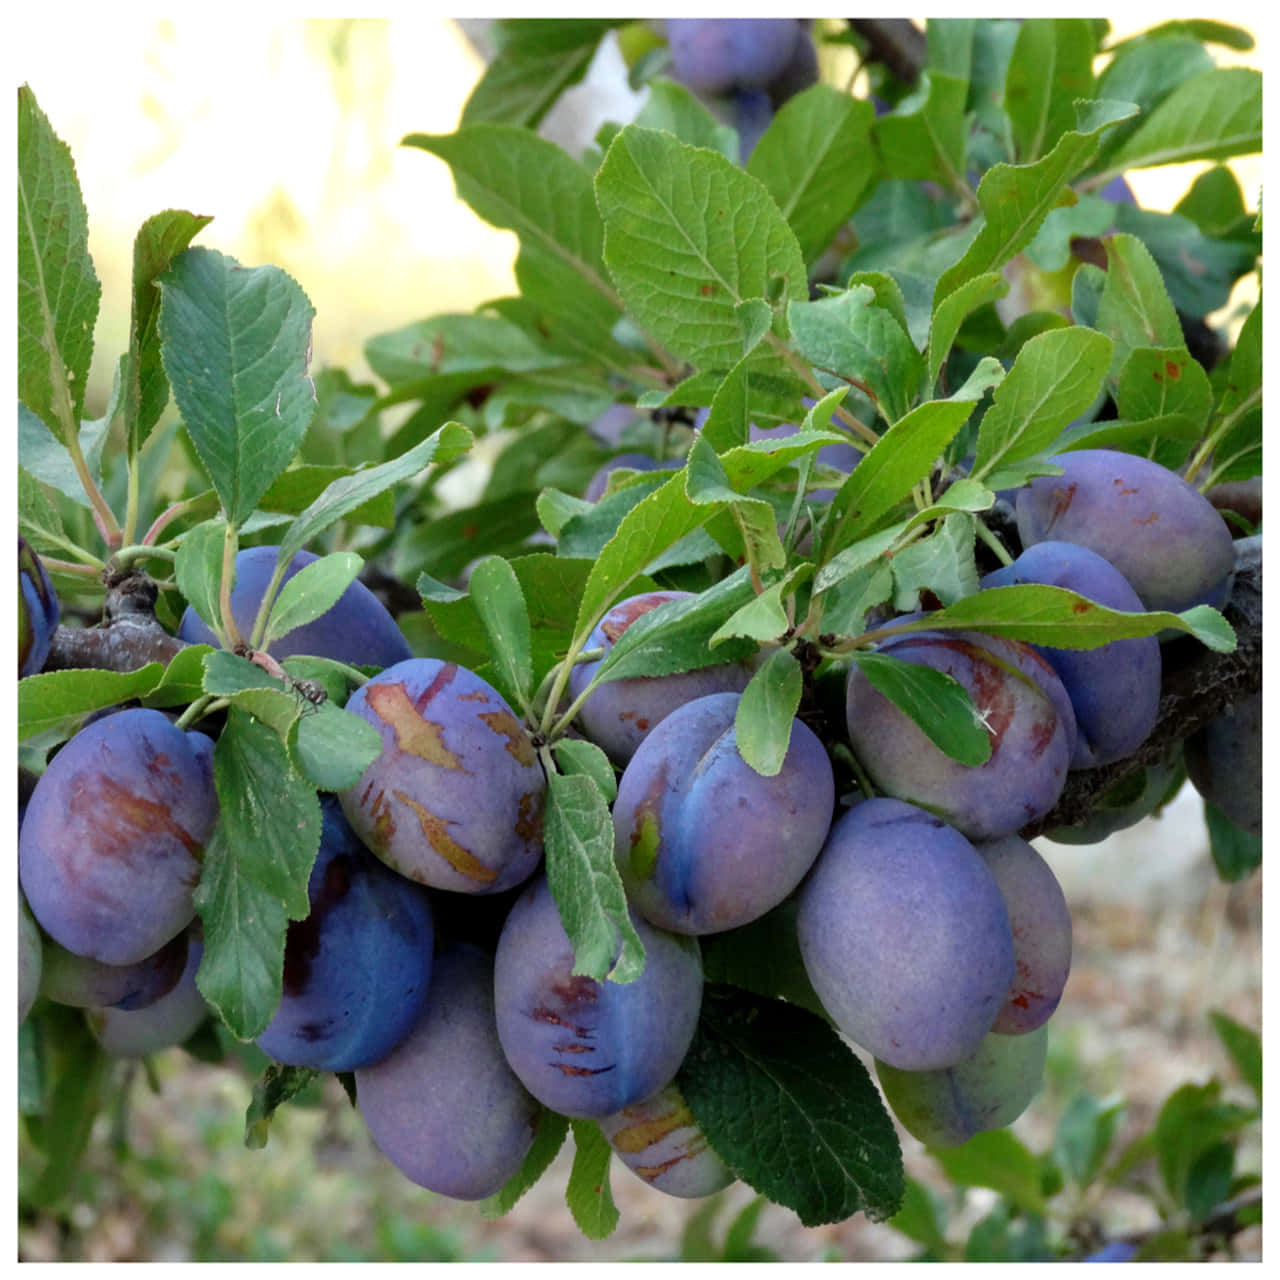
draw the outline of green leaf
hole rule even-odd
[[[1078,326],[1046,332],[1025,343],[1008,374],[994,393],[994,400],[980,424],[972,476],[981,480],[998,466],[1028,458],[1048,448],[1065,426],[1091,406],[1101,388],[1112,358],[1112,341],[1104,335]]]
[[[902,613],[922,608],[922,593],[927,591],[947,605],[978,592],[979,586],[974,549],[976,533],[974,518],[965,512],[952,512],[944,517],[939,526],[927,536],[903,546],[896,551],[891,561],[895,608]]]
[[[19,400],[18,407],[18,456],[24,469],[43,484],[51,487],[87,510],[91,504],[69,452],[58,440],[46,424]],[[99,480],[99,462],[106,435],[105,428],[107,423],[83,423],[79,436],[81,449],[95,482]]]
[[[88,249],[87,215],[69,148],[57,137],[29,87],[23,84],[18,93],[18,397],[67,444],[66,433],[78,430],[93,350],[93,336],[102,292]]]
[[[1118,375],[1131,351],[1139,347],[1181,347],[1185,345],[1176,312],[1166,292],[1160,270],[1150,252],[1140,240],[1128,234],[1116,234],[1106,240],[1108,267],[1098,306],[1096,328],[1113,340],[1114,348],[1111,363],[1112,377]]]
[[[892,178],[935,180],[947,188],[963,190],[965,179],[967,129],[964,110],[968,89],[967,81],[938,70],[928,70],[921,74],[918,89],[891,114],[883,116],[875,123],[874,134],[885,169]]]
[[[1210,1146],[1195,1159],[1189,1169],[1184,1201],[1193,1220],[1205,1219],[1219,1205],[1229,1198],[1235,1163],[1235,1150],[1231,1142],[1221,1141]]]
[[[1094,97],[1092,64],[1098,40],[1090,19],[1054,18],[1030,18],[1021,23],[1006,76],[1004,98],[1019,159],[1031,163],[1046,154],[1075,123],[1074,101]]]
[[[1200,604],[1180,613],[1161,611],[1130,613],[1108,609],[1064,588],[1035,584],[987,588],[928,615],[927,621],[908,624],[902,630],[949,628],[974,630],[1056,648],[1091,649],[1117,640],[1156,634],[1167,628],[1189,633],[1215,652],[1233,652],[1236,646],[1235,634],[1220,612]]]
[[[178,548],[175,564],[175,577],[180,591],[202,621],[221,637],[223,624],[221,613],[220,587],[225,548],[226,522],[220,519],[197,524],[184,535]],[[228,585],[229,590],[234,587],[234,565],[233,561],[232,580]]]
[[[18,510],[19,530],[38,550],[61,549],[69,550],[75,545],[69,538],[57,509],[33,475],[20,465],[18,469]]]
[[[774,777],[780,772],[788,750],[803,689],[803,677],[799,663],[789,650],[780,648],[774,650],[756,670],[741,697],[735,714],[734,729],[739,754],[756,773],[766,777]]]
[[[399,456],[377,466],[334,480],[315,501],[310,504],[292,524],[283,538],[277,566],[288,565],[295,554],[326,529],[380,493],[408,481],[433,462],[443,465],[466,453],[474,440],[469,430],[455,422],[447,422],[419,444]]]
[[[597,784],[586,774],[563,775],[549,774],[545,819],[546,869],[550,888],[575,954],[573,974],[584,974],[595,980],[628,983],[639,977],[644,967],[644,947],[631,922],[622,884],[614,862],[614,828],[608,806]]]
[[[930,1154],[941,1166],[952,1182],[962,1186],[991,1188],[1028,1213],[1043,1215],[1047,1208],[1041,1189],[1041,1167],[1039,1159],[1008,1129],[998,1129],[979,1133],[961,1145],[950,1149],[930,1148]]]
[[[232,526],[241,526],[299,447],[313,413],[315,394],[307,374],[314,309],[296,282],[277,267],[246,268],[214,250],[195,248],[185,250],[157,280],[162,295],[158,325],[162,359],[187,431]]]
[[[1198,41],[1219,44],[1241,51],[1248,51],[1255,47],[1255,38],[1249,30],[1217,21],[1205,19],[1174,19],[1151,28],[1140,37],[1147,40],[1163,40],[1171,36],[1185,33]]]
[[[172,657],[165,667],[161,679],[151,692],[142,696],[145,705],[153,707],[185,706],[193,702],[203,693],[204,659],[214,651],[210,645],[188,645]]]
[[[124,418],[129,456],[136,456],[168,404],[171,389],[162,364],[158,325],[161,296],[156,282],[212,218],[169,209],[150,218],[141,226],[134,240],[131,315],[128,352],[124,365]]]
[[[318,498],[334,480],[358,474],[358,470],[347,466],[294,465],[288,468],[275,480],[259,502],[261,511],[297,515]],[[351,521],[389,529],[394,526],[394,499],[392,493],[384,491],[348,514]]]
[[[561,772],[566,775],[583,775],[589,777],[599,790],[606,804],[612,804],[617,792],[617,782],[613,766],[604,751],[593,743],[583,739],[563,738],[552,744],[553,755]]]
[[[905,1180],[905,1190],[902,1207],[889,1221],[888,1225],[908,1238],[922,1245],[937,1257],[945,1256],[948,1247],[945,1235],[945,1209],[939,1196],[924,1184],[908,1176]]]
[[[392,385],[457,374],[473,374],[478,381],[496,381],[515,373],[525,373],[564,366],[570,362],[566,356],[549,351],[522,328],[499,315],[483,313],[438,315],[371,338],[365,345],[365,355],[375,373]]]
[[[935,385],[962,325],[967,317],[976,310],[1007,295],[1009,287],[999,272],[987,272],[972,278],[945,296],[937,298],[930,325],[927,353],[927,384],[930,389]]]
[[[1236,1133],[1259,1117],[1256,1109],[1223,1102],[1221,1098],[1222,1085],[1214,1078],[1203,1085],[1188,1083],[1178,1088],[1166,1099],[1158,1115],[1154,1131],[1155,1154],[1165,1187],[1178,1203],[1185,1203],[1192,1168],[1199,1157],[1226,1137]]]
[[[1224,1047],[1243,1078],[1256,1095],[1260,1105],[1262,1100],[1262,1050],[1258,1033],[1219,1010],[1211,1010],[1209,1016],[1215,1030]]]
[[[302,920],[310,911],[306,887],[319,845],[321,829],[320,806],[313,787],[294,770],[281,739],[269,728],[233,706],[214,750],[214,778],[220,805],[220,818],[206,849],[195,901],[205,929],[204,953],[197,975],[197,988],[240,1040],[256,1039],[273,1016],[281,998],[285,936],[289,920]]]
[[[904,1188],[901,1155],[893,1125],[864,1066],[825,1021],[801,1008],[712,984],[704,989],[701,1019],[692,1046],[676,1078],[678,1086],[712,1147],[742,1180],[769,1199],[795,1211],[806,1227],[842,1221],[861,1211],[877,1222],[891,1217],[901,1206]]]
[[[23,678],[18,683],[18,741],[24,741],[37,735],[57,731],[66,734],[72,732],[89,713],[149,694],[160,682],[164,669],[159,662],[151,662],[132,672],[118,672],[92,669],[73,669],[45,672]]]
[[[290,632],[320,617],[334,606],[356,578],[364,562],[353,552],[339,552],[324,556],[308,564],[283,584],[271,607],[261,647],[269,650],[272,644]]]
[[[619,23],[619,19],[501,19],[492,24],[489,33],[496,50],[463,108],[463,123],[469,125],[489,120],[534,129],[563,92],[583,79],[604,33]]]
[[[1088,1093],[1081,1093],[1072,1099],[1065,1108],[1059,1122],[1053,1149],[1055,1159],[1080,1189],[1087,1189],[1101,1173],[1105,1158],[1125,1108],[1125,1101],[1120,1098],[1101,1100]]]
[[[1193,222],[1201,233],[1208,237],[1222,237],[1232,235],[1248,216],[1238,180],[1232,170],[1225,164],[1219,164],[1201,173],[1174,208],[1173,212]]]
[[[1175,414],[1185,418],[1197,435],[1203,430],[1212,407],[1212,391],[1208,376],[1202,367],[1182,345],[1175,347],[1136,347],[1131,350],[1118,374],[1116,400],[1121,419],[1139,420]]]
[[[970,766],[982,765],[990,758],[992,747],[990,736],[967,690],[951,676],[923,665],[898,659],[886,654],[857,652],[851,656],[867,680],[920,728],[946,756]]]
[[[811,363],[838,377],[861,385],[873,398],[879,413],[891,424],[902,418],[916,397],[924,363],[898,320],[888,311],[874,304],[874,290],[861,284],[841,294],[812,301],[791,302],[787,312],[795,344]]]
[[[1064,134],[1050,153],[1034,164],[1023,166],[996,164],[985,173],[976,193],[985,221],[961,259],[941,276],[934,296],[943,299],[968,280],[999,269],[1032,241],[1047,214],[1060,203],[1063,187],[1086,169],[1096,153],[1100,137],[1106,129],[1135,114],[1133,104],[1095,101],[1077,105],[1077,129]]]
[[[648,95],[634,122],[641,127],[669,133],[690,146],[708,148],[736,162],[739,151],[738,139],[733,128],[718,121],[696,96],[681,84],[665,78],[658,78],[650,82]]]
[[[1107,176],[1133,169],[1198,160],[1217,160],[1261,151],[1262,139],[1262,72],[1244,66],[1206,70],[1185,81],[1152,112],[1117,151],[1107,156]]]
[[[1262,843],[1260,837],[1237,827],[1216,805],[1206,799],[1204,803],[1205,820],[1209,835],[1210,849],[1216,871],[1221,880],[1230,883],[1245,879],[1262,865]]]
[[[510,564],[499,556],[489,556],[474,567],[469,580],[470,597],[485,629],[492,658],[491,672],[497,677],[496,687],[513,706],[527,706],[532,690],[533,671],[531,630],[526,602],[518,580]]]
[[[812,574],[812,565],[801,564],[786,576],[750,598],[729,617],[707,640],[708,647],[715,648],[734,638],[745,637],[763,643],[780,638],[787,630],[790,624],[782,599],[794,593],[802,582]]]
[[[869,101],[856,99],[828,85],[818,84],[792,97],[781,108],[754,148],[747,164],[747,172],[765,185],[795,234],[806,262],[812,262],[823,252],[863,198],[877,172],[878,162],[869,138],[875,111]]]
[[[684,145],[669,134],[628,126],[613,140],[596,180],[596,192],[605,229],[604,261],[632,319],[676,355],[707,369],[729,369],[742,356],[742,334],[736,308],[748,299],[804,299],[808,284],[799,245],[764,185],[718,154]]]
[[[307,704],[280,680],[252,661],[226,650],[211,650],[205,660],[204,692],[213,696],[228,698],[241,710],[272,729],[283,740],[287,739],[297,718]]]
[[[551,1165],[562,1146],[569,1129],[569,1119],[543,1107],[538,1119],[533,1143],[520,1168],[500,1190],[482,1201],[479,1206],[482,1217],[489,1220],[503,1216],[511,1210],[520,1199],[541,1177]]]
[[[613,1199],[609,1182],[609,1171],[612,1149],[597,1124],[589,1120],[574,1118],[571,1122],[575,1146],[575,1154],[566,1189],[566,1202],[577,1226],[588,1239],[599,1240],[609,1236],[617,1225],[619,1215]]]
[[[305,1090],[320,1077],[320,1071],[311,1068],[271,1063],[266,1068],[260,1080],[254,1084],[250,1104],[246,1111],[244,1142],[247,1149],[263,1149],[267,1144],[271,1121],[277,1109]]]
[[[305,708],[293,723],[293,756],[302,774],[319,789],[330,791],[342,791],[357,785],[365,771],[382,753],[382,740],[378,730],[366,720],[327,701],[319,706]]]

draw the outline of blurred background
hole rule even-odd
[[[126,342],[133,236],[144,218],[170,207],[215,217],[198,241],[250,264],[277,263],[300,281],[316,308],[314,368],[338,365],[367,380],[361,345],[370,335],[512,292],[515,236],[483,224],[457,199],[445,164],[397,144],[407,132],[451,132],[484,62],[456,22],[419,13],[382,20],[256,18],[249,26],[204,15],[156,20],[109,12],[77,15],[72,39],[66,16],[47,9],[12,23],[14,63],[76,160],[103,297],[87,417],[103,412],[113,363]],[[383,1161],[334,1080],[276,1118],[265,1153],[243,1147],[243,1120],[258,1058],[239,1071],[203,1065],[170,1050],[149,1080],[140,1068],[115,1114],[100,1117],[80,1195],[65,1219],[42,1216],[19,1224],[23,1260],[483,1260],[693,1258],[753,1197],[746,1187],[731,1188],[702,1208],[662,1197],[616,1166],[612,1183],[623,1217],[616,1235],[597,1245],[579,1235],[563,1204],[567,1154],[506,1220],[487,1222],[475,1206],[455,1204],[415,1188]],[[1233,1074],[1206,1016],[1215,1007],[1256,1028],[1261,1018],[1261,875],[1231,887],[1214,877],[1197,796],[1186,789],[1161,818],[1093,847],[1042,844],[1072,903],[1077,955],[1063,1004],[1053,1020],[1046,1091],[1014,1128],[1036,1150],[1044,1150],[1066,1101],[1080,1088],[1129,1099],[1117,1142],[1149,1125],[1159,1102],[1181,1081]],[[906,1257],[913,1248],[902,1235],[862,1220],[805,1230],[789,1211],[767,1206],[754,1239],[789,1261]],[[588,141],[600,119],[633,114],[616,49],[607,44],[593,72],[543,127],[572,148]],[[1192,164],[1130,175],[1140,205],[1170,209],[1204,165]],[[917,1143],[907,1138],[908,1171],[942,1190],[948,1185]],[[1107,1204],[1116,1230],[1145,1223],[1143,1202],[1121,1196]],[[1232,162],[1248,196],[1261,188],[1261,156]],[[827,78],[848,77],[852,53],[827,48],[822,54]],[[1246,54],[1215,48],[1219,63],[1262,66],[1262,43]],[[960,1212],[976,1219],[990,1203],[973,1192]],[[1222,318],[1257,296],[1245,280]],[[1112,21],[1117,36],[1140,27],[1123,17]]]

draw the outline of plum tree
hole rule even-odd
[[[47,658],[53,634],[60,620],[60,605],[50,577],[40,558],[23,536],[19,533],[18,552],[18,673],[20,678],[40,672]]]
[[[186,962],[178,981],[169,992],[144,1007],[130,1010],[113,1007],[86,1010],[86,1020],[91,1031],[107,1053],[119,1057],[143,1057],[183,1043],[192,1035],[211,1012],[196,985],[196,976],[203,954],[203,942],[193,935],[188,942]]]
[[[540,877],[517,899],[503,929],[495,957],[495,1004],[498,1034],[506,1060],[532,1095],[553,1110],[569,1116],[600,1118],[653,1095],[673,1079],[692,1041],[701,1004],[702,968],[697,941],[650,927],[633,909],[629,917],[645,949],[645,967],[640,977],[626,985],[575,974],[575,954],[545,877]]]
[[[1015,956],[1009,916],[999,885],[973,845],[962,834],[918,807],[887,797],[861,802],[838,819],[799,895],[797,935],[804,967],[822,1005],[843,1033],[877,1057],[907,1072],[951,1067],[975,1051],[1002,1009],[1015,976]]]
[[[1089,548],[1113,565],[1132,587],[1146,609],[1180,611],[1197,604],[1221,605],[1228,594],[1235,556],[1231,533],[1219,512],[1178,474],[1147,458],[1108,449],[1080,449],[1048,459],[1063,470],[1061,475],[1038,477],[1019,491],[1016,504],[1018,532],[1025,548],[1051,538]]]
[[[1153,731],[1158,715],[1162,672],[1159,642],[1154,636],[1115,641],[1095,649],[1078,650],[1033,646],[1052,666],[1070,697],[1077,727],[1076,745],[1071,760],[1071,768],[1097,767],[1131,756]],[[1066,588],[1113,610],[1142,613],[1144,605],[1122,574],[1101,556],[1085,547],[1050,539],[1028,547],[1012,564],[984,576],[981,586],[992,587],[1032,583]]]
[[[990,1028],[997,1033],[1019,1035],[1035,1030],[1046,1022],[1059,1004],[1070,970],[1072,934],[1069,909],[1062,889],[1048,864],[1032,845],[1015,835],[980,843],[975,846],[999,887],[1008,912],[1013,944],[1015,976],[1004,1004]]]
[[[688,934],[714,933],[753,921],[783,900],[799,883],[819,853],[829,831],[834,800],[834,779],[826,752],[816,735],[803,722],[793,720],[789,745],[779,773],[769,778],[754,771],[742,758],[733,726],[741,695],[724,693],[697,698],[672,712],[643,741],[623,772],[613,810],[616,861],[630,901],[649,922],[665,929]]]
[[[615,764],[625,765],[648,734],[672,711],[690,701],[714,693],[741,692],[750,680],[751,668],[744,662],[729,662],[661,676],[638,676],[606,682],[591,692],[579,710],[578,721],[585,736],[604,749]],[[586,641],[586,650],[602,649],[606,654],[634,621],[669,601],[689,598],[689,593],[669,590],[643,593],[624,599],[605,614]],[[576,699],[585,692],[604,657],[575,666],[569,680],[570,695]]]
[[[1262,698],[1260,692],[1245,699],[1223,715],[1211,721],[1186,740],[1184,751],[1188,777],[1202,796],[1223,811],[1233,824],[1255,835],[1262,835]]]
[[[986,1036],[972,1053],[946,1068],[919,1071],[903,1070],[877,1058],[876,1073],[887,1102],[905,1129],[928,1146],[945,1147],[961,1145],[976,1134],[1008,1125],[1022,1114],[1040,1088],[1047,1053],[1048,1029],[1043,1026],[1025,1035],[1011,1036],[993,1033]]]
[[[971,838],[987,839],[1011,833],[1048,812],[1060,797],[1074,749],[1076,728],[1069,697],[1051,667],[1027,644],[976,632],[911,632],[889,638],[879,649],[886,655],[948,674],[969,692],[991,740],[991,754],[983,765],[966,765],[945,754],[902,710],[876,688],[856,663],[849,671],[846,705],[847,725],[853,750],[874,784],[887,794],[930,810]]]
[[[600,1128],[624,1166],[644,1182],[667,1195],[683,1198],[700,1198],[717,1192],[735,1181],[734,1174],[709,1145],[678,1088],[672,1083],[651,1096],[600,1119]]]
[[[381,601],[362,583],[354,580],[325,614],[285,634],[270,646],[271,654],[278,659],[299,655],[319,656],[347,663],[384,667],[412,658],[412,651],[395,621]],[[266,545],[240,550],[235,559],[235,583],[231,595],[232,613],[241,635],[247,639],[276,565],[279,547]],[[190,606],[183,615],[177,634],[186,642],[218,645],[217,637]],[[310,551],[300,551],[293,557],[283,577],[284,583],[319,557]]]
[[[308,882],[309,915],[289,925],[285,943],[282,1000],[271,1022],[257,1039],[258,1047],[279,1062],[331,1071],[353,1070],[380,1061],[408,1034],[425,999],[432,966],[433,929],[431,908],[423,888],[386,868],[356,838],[333,795],[323,795],[321,844]]]
[[[345,708],[376,727],[384,745],[355,786],[339,793],[343,811],[358,837],[390,868],[425,885],[466,893],[496,893],[520,883],[532,875],[542,855],[542,816],[546,784],[526,729],[497,691],[466,668],[434,659],[411,659],[388,668],[355,691]]]
[[[188,933],[183,931],[153,954],[134,964],[110,965],[70,952],[51,940],[45,945],[40,994],[57,1003],[84,1008],[109,1006],[127,1010],[144,1008],[172,990],[185,970],[188,947]]]
[[[494,964],[488,955],[472,944],[457,944],[437,955],[426,1002],[409,1033],[382,1061],[355,1071],[360,1113],[380,1150],[408,1179],[433,1191],[458,1199],[474,1200],[496,1193],[519,1168],[535,1136],[541,1108],[512,1072],[499,1044],[494,1007]]]
[[[186,927],[195,914],[192,894],[200,875],[200,858],[219,814],[212,774],[212,741],[202,733],[181,731],[160,711],[138,708],[121,710],[83,729],[55,755],[37,784],[26,811],[19,842],[19,875],[31,910],[47,934],[71,952],[110,964],[127,965],[146,959]]]

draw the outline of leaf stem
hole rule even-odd
[[[234,563],[238,545],[238,535],[234,527],[228,522],[225,531],[222,567],[219,591],[220,614],[227,647],[233,648],[243,643],[243,638],[236,623],[232,610],[231,599],[232,586],[235,572]]]
[[[176,727],[185,731],[193,724],[205,716],[230,705],[230,698],[222,698],[209,694],[204,694],[198,698],[186,708],[176,722]]]

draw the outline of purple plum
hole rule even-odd
[[[673,77],[696,92],[714,95],[726,93],[734,89],[763,88],[782,77],[796,56],[797,46],[808,36],[803,19],[667,19],[666,32],[671,55]]]
[[[1262,701],[1260,692],[1237,704],[1224,715],[1210,722],[1186,741],[1184,751],[1188,776],[1201,796],[1215,805],[1238,827],[1257,836],[1262,835]]]
[[[185,966],[179,980],[170,991],[144,1008],[129,1010],[111,1007],[86,1010],[86,1019],[91,1031],[106,1051],[113,1056],[140,1057],[183,1044],[209,1016],[211,1011],[196,987],[196,976],[203,953],[202,941],[193,936],[189,941]]]
[[[130,965],[110,965],[71,953],[51,940],[46,946],[40,993],[56,1003],[76,1007],[113,1007],[126,1010],[145,1008],[173,989],[185,969],[188,949],[188,935],[185,930],[152,955]]]
[[[23,537],[19,534],[18,559],[18,673],[20,678],[40,672],[48,656],[54,632],[60,620],[60,605],[50,577],[38,555]]]

